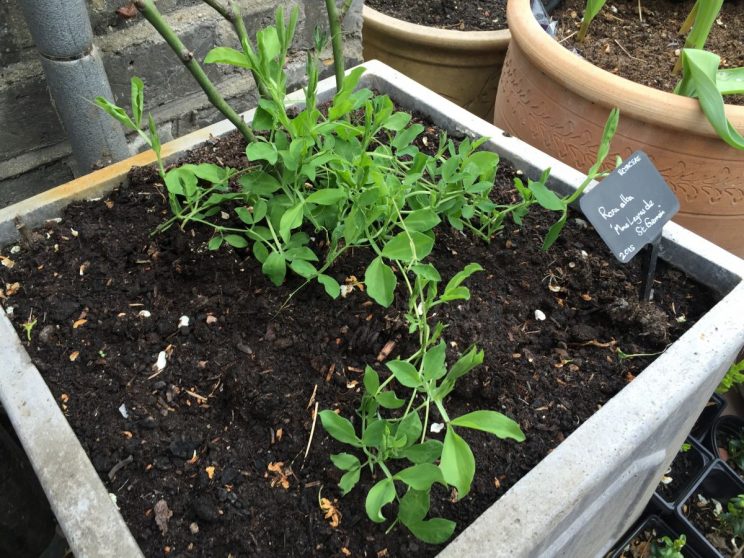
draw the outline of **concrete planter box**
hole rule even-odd
[[[611,546],[640,514],[660,478],[731,362],[744,344],[744,323],[739,316],[744,306],[744,262],[672,222],[664,229],[662,258],[727,296],[639,376],[586,422],[440,553],[445,557],[486,555],[510,558],[544,556],[596,557]],[[0,319],[0,400],[13,422],[77,558],[142,556],[104,487],[4,314]],[[565,193],[580,185],[583,175],[496,128],[378,62],[368,62],[363,84],[391,95],[402,106],[428,114],[434,122],[447,129],[492,138],[486,145],[532,176],[551,166],[553,188]],[[31,228],[56,215],[73,200],[99,197],[125,180],[129,167],[153,162],[152,154],[142,154],[0,211],[0,246],[14,241],[25,226]],[[220,136],[233,129],[224,121],[164,146],[164,154],[170,158],[212,136]],[[333,94],[333,81],[321,82],[320,99]]]

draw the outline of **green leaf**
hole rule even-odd
[[[456,488],[458,492],[458,499],[461,499],[469,493],[475,470],[475,460],[472,451],[468,445],[455,431],[448,423],[443,447],[440,465],[445,481]]]
[[[291,235],[291,231],[301,226],[303,221],[304,211],[304,205],[302,201],[296,205],[286,210],[283,214],[280,220],[279,231],[281,237],[284,242],[289,242]]]
[[[273,176],[261,171],[243,175],[237,180],[245,193],[264,196],[272,194],[281,188],[281,183]]]
[[[412,446],[403,450],[402,455],[415,464],[426,463],[432,463],[441,457],[443,446],[442,442],[435,440],[428,440],[422,443]]]
[[[370,447],[379,448],[382,444],[383,440],[388,429],[388,423],[384,420],[377,419],[367,423],[362,436],[362,442],[365,447]]]
[[[178,167],[167,171],[165,178],[166,187],[171,194],[183,195],[189,198],[193,197],[197,189],[197,178],[189,168]]]
[[[400,150],[410,145],[419,134],[425,130],[424,126],[420,124],[415,124],[404,130],[399,132],[398,132],[390,143],[391,146],[397,150]]]
[[[423,463],[406,468],[394,475],[394,479],[403,482],[415,490],[428,490],[435,483],[439,483],[446,486],[441,469],[435,465],[428,463]]]
[[[459,426],[491,433],[503,439],[509,438],[521,442],[525,440],[525,436],[517,423],[510,418],[498,412],[487,410],[479,410],[458,417],[450,421],[450,425]]]
[[[404,219],[404,226],[409,230],[423,232],[430,230],[439,224],[441,220],[437,214],[431,208],[426,208],[413,211]]]
[[[246,248],[248,245],[248,241],[243,236],[235,234],[228,234],[224,236],[224,240],[230,245],[235,248]]]
[[[209,163],[204,163],[196,165],[182,165],[182,168],[186,168],[192,172],[197,177],[212,183],[215,184],[220,184],[226,182],[229,177],[229,173],[228,169]]]
[[[528,179],[528,188],[533,193],[538,204],[546,209],[556,211],[560,211],[565,209],[565,202],[558,197],[553,191],[549,190],[543,182],[536,182]]]
[[[387,519],[381,514],[381,508],[395,499],[396,492],[392,478],[385,478],[375,484],[370,490],[366,498],[365,507],[368,517],[374,522],[379,523],[383,522]]]
[[[730,68],[717,71],[716,78],[716,85],[719,92],[723,96],[735,94],[744,94],[744,67],[737,68]]]
[[[137,130],[137,126],[135,124],[126,113],[125,110],[112,103],[101,96],[95,98],[94,104],[103,110],[112,117],[131,130]]]
[[[420,540],[429,544],[440,544],[448,540],[452,535],[456,526],[455,522],[442,518],[433,518],[425,521],[415,522],[405,525],[411,532],[415,536]]]
[[[360,463],[359,459],[355,456],[351,454],[347,453],[341,453],[337,454],[330,455],[331,460],[336,467],[342,470],[347,471],[359,468],[360,467]]]
[[[344,189],[326,188],[315,192],[306,198],[306,202],[321,205],[335,205],[347,198],[347,193]]]
[[[424,259],[433,250],[434,241],[431,237],[421,232],[411,231],[410,233],[402,232],[397,234],[385,244],[382,251],[382,255],[388,258],[405,262]]]
[[[397,409],[401,407],[405,404],[405,400],[398,398],[396,394],[391,390],[387,390],[389,391],[384,391],[378,394],[375,399],[380,406],[389,409]]]
[[[274,285],[278,286],[282,284],[286,275],[286,261],[284,256],[281,252],[271,251],[263,263],[262,267],[262,271],[271,281]]]
[[[258,106],[255,111],[252,123],[252,127],[254,131],[269,131],[273,129],[275,120],[271,112],[260,106]]]
[[[421,435],[423,426],[417,411],[413,410],[399,422],[396,432],[396,437],[402,435],[406,436],[406,445],[411,446]]]
[[[478,347],[473,346],[452,366],[447,376],[448,380],[456,381],[458,379],[463,376],[482,363],[484,359],[484,351],[476,349]]]
[[[445,363],[446,355],[446,344],[441,340],[440,343],[427,351],[423,359],[423,374],[425,379],[430,380],[436,380],[444,376],[447,372]]]
[[[311,264],[308,261],[300,259],[294,259],[289,265],[292,270],[298,275],[306,279],[310,279],[314,277],[317,273],[317,269]]]
[[[211,63],[226,64],[251,69],[252,67],[249,59],[244,53],[228,47],[215,47],[208,53],[204,59],[204,63]]]
[[[470,263],[465,266],[465,268],[453,276],[451,280],[447,284],[445,288],[445,293],[456,288],[461,285],[461,283],[467,279],[476,272],[483,271],[483,268],[479,264],[475,263]]]
[[[261,141],[257,141],[248,145],[246,149],[246,155],[249,161],[254,161],[265,160],[271,164],[275,164],[278,158],[278,153],[276,147],[272,144]]]
[[[437,269],[431,264],[416,264],[411,266],[411,270],[418,276],[426,280],[434,282],[441,282],[441,277]]]
[[[395,275],[390,267],[384,263],[382,259],[378,256],[371,263],[366,270],[364,282],[367,288],[368,295],[376,302],[384,307],[388,307],[392,303],[397,282]]]
[[[340,286],[338,282],[333,278],[327,275],[323,274],[318,274],[317,280],[324,288],[326,292],[331,298],[336,299],[340,294]]]
[[[132,113],[135,125],[140,128],[143,111],[144,94],[143,96],[144,85],[142,81],[139,77],[133,76],[130,81],[131,91],[131,101]]]
[[[453,289],[448,290],[438,299],[442,302],[449,302],[455,300],[470,300],[470,290],[466,287],[460,286]]]
[[[419,387],[422,383],[421,378],[416,367],[409,363],[398,359],[386,363],[387,368],[390,370],[398,382],[402,385],[409,388],[414,388]]]
[[[256,38],[259,51],[265,60],[275,60],[281,53],[281,44],[275,27],[270,26],[262,29],[256,34]]]
[[[550,227],[546,236],[543,243],[542,249],[546,251],[553,245],[558,238],[567,221],[567,214],[568,213],[564,212],[559,220]]]
[[[716,84],[716,79],[720,58],[713,53],[701,50],[689,49],[683,49],[681,56],[683,67],[683,78],[675,89],[675,93],[691,96],[697,96],[701,109],[716,132],[727,144],[736,149],[744,150],[744,138],[731,124],[726,117],[724,102]]]
[[[254,223],[253,213],[246,207],[235,207],[235,212],[238,216],[242,222],[248,225],[253,225]]]
[[[377,372],[368,365],[365,368],[365,373],[363,378],[363,382],[366,391],[370,394],[374,395],[379,388],[380,384],[379,376]]]
[[[223,240],[222,236],[214,236],[209,240],[208,245],[208,249],[213,251],[219,249],[219,248],[222,244]]]
[[[361,447],[361,443],[355,432],[354,428],[349,420],[330,410],[324,410],[319,412],[319,417],[324,428],[330,436],[341,442],[357,447]]]
[[[269,256],[269,252],[262,242],[256,240],[253,245],[253,252],[254,256],[259,262],[263,264]]]
[[[410,114],[403,112],[396,112],[389,117],[383,122],[382,127],[388,130],[395,131],[399,131],[403,129],[409,123],[412,118]]]
[[[358,482],[360,477],[361,468],[357,468],[349,471],[344,474],[339,481],[338,485],[341,490],[343,497],[350,492]]]
[[[423,520],[429,511],[430,507],[430,491],[426,490],[421,491],[415,490],[408,490],[405,495],[401,498],[399,508],[398,517],[405,526],[411,523],[417,523]]]

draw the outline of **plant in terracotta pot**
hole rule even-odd
[[[510,35],[503,14],[504,1],[490,2],[452,2],[448,0],[421,3],[393,0],[366,0],[363,10],[363,54],[365,60],[378,59],[481,117],[491,120],[493,113],[493,104]],[[460,28],[461,15],[467,9],[473,14],[470,18],[482,27]]]
[[[602,120],[601,116],[609,106],[619,106],[624,116],[614,146],[623,157],[640,148],[647,152],[680,199],[682,207],[675,220],[737,254],[744,254],[741,231],[744,226],[744,158],[741,152],[725,143],[703,113],[697,100],[672,94],[675,77],[668,92],[636,83],[603,69],[577,56],[541,30],[531,12],[529,0],[509,0],[508,17],[512,39],[496,101],[495,124],[568,163],[580,167],[586,160],[585,149],[598,135]],[[591,26],[586,43],[600,50],[617,52],[618,65],[644,67],[621,38],[599,42]],[[744,129],[744,107],[727,105],[722,107],[733,129]],[[637,3],[628,3],[626,21],[633,18],[632,7],[637,10]],[[671,49],[668,72],[671,77],[676,58]],[[574,11],[572,24],[578,32],[579,19]],[[615,25],[614,13],[609,12],[610,26]],[[582,1],[576,11],[581,12],[584,6]]]

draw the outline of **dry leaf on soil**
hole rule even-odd
[[[337,507],[337,500],[334,499],[332,503],[328,498],[320,498],[320,507],[325,513],[324,518],[329,520],[330,525],[332,528],[336,528],[340,525],[340,521],[342,516],[340,512]]]

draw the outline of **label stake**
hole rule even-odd
[[[641,291],[641,300],[648,303],[651,299],[653,290],[653,283],[662,236],[660,235],[653,240],[648,248],[648,258],[643,261],[642,272],[643,281]]]

